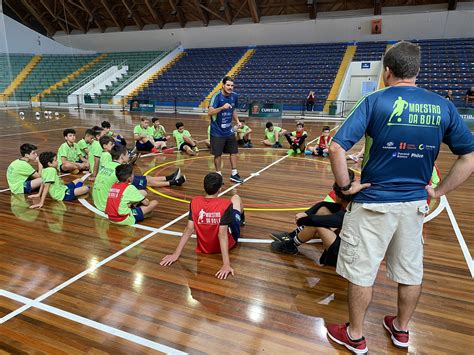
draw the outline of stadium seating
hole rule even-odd
[[[185,55],[173,65],[170,69],[159,76],[138,94],[136,98],[143,99],[153,99],[159,104],[168,104],[174,102],[175,98],[182,105],[197,106],[205,97],[218,83],[241,57],[245,53],[247,48],[241,47],[232,47],[228,48],[189,49],[185,51]]]
[[[462,105],[462,99],[466,92],[474,83],[474,38],[469,39],[428,40],[414,41],[421,46],[422,54],[422,61],[417,83],[421,87],[434,91],[444,97],[449,89],[453,90],[454,101],[456,105]]]
[[[20,85],[15,92],[17,99],[26,100],[31,96],[35,96],[80,68],[93,60],[98,55],[43,55],[40,61],[30,74]],[[70,87],[98,68],[93,67],[82,73],[65,86]],[[49,95],[42,101],[57,101],[56,95]],[[62,101],[66,101],[65,97]]]
[[[353,59],[353,61],[381,61],[382,57],[386,50],[387,42],[383,41],[383,42],[357,42],[357,49]]]
[[[241,101],[260,100],[266,100],[286,103],[286,108],[301,109],[303,103],[310,90],[315,91],[316,100],[315,110],[321,110],[330,90],[345,52],[347,44],[308,44],[260,46],[256,47],[255,53],[236,77],[236,90],[241,94]]]
[[[0,93],[2,93],[8,86],[16,77],[19,73],[30,61],[34,56],[30,54],[11,54],[7,55],[2,53],[0,56],[0,73],[2,73],[0,80]]]
[[[128,68],[128,72],[121,78],[115,81],[110,85],[107,86],[106,89],[102,90],[100,96],[103,98],[110,99],[115,89],[150,62],[161,55],[164,52],[160,51],[148,51],[146,52],[126,52],[106,53],[107,57],[106,62],[114,60],[112,61],[119,63],[125,61]],[[94,101],[98,101],[97,97]]]

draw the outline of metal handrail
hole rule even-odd
[[[71,94],[78,89],[95,78],[96,77],[104,72],[113,66],[124,66],[128,64],[127,60],[124,60],[120,61],[116,59],[113,60],[108,62],[104,65],[88,76],[67,90],[67,95]]]
[[[135,80],[146,71],[161,60],[167,55],[175,49],[178,47],[175,47],[175,48],[165,51],[157,57],[155,58],[144,66],[134,74],[127,79],[123,82],[115,89],[112,92],[112,96],[114,96],[128,85]]]

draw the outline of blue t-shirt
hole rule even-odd
[[[229,103],[232,107],[229,109],[224,110],[216,114],[211,116],[211,128],[210,135],[217,137],[227,137],[235,134],[232,125],[233,113],[238,103],[238,95],[234,92],[227,96],[223,95],[221,90],[212,96],[209,107],[216,108],[222,107],[225,103]]]
[[[441,142],[446,143],[454,154],[463,155],[474,151],[474,138],[467,126],[458,113],[453,103],[432,92],[413,86],[395,86],[371,93],[360,100],[349,115],[335,136],[333,140],[347,151],[365,135],[366,142],[361,181],[363,183],[371,183],[370,187],[361,191],[354,197],[354,201],[371,203],[388,202],[406,202],[427,199],[425,186],[429,183],[435,161],[439,153]]]

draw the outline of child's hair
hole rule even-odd
[[[333,188],[335,192],[336,196],[344,201],[348,202],[352,201],[352,199],[353,195],[344,195],[340,190],[335,187],[337,186],[336,181],[333,185]],[[350,169],[348,169],[349,178],[351,183],[354,182],[355,178],[355,176],[354,172]]]
[[[269,129],[271,127],[273,127],[273,123],[269,121],[269,122],[266,123],[266,128]]]
[[[118,160],[122,155],[127,153],[127,150],[125,146],[121,145],[116,145],[111,149],[110,153],[112,157],[113,160]]]
[[[109,128],[110,130],[111,126],[111,125],[109,121],[102,121],[101,123],[101,127],[105,129]]]
[[[183,122],[177,122],[176,125],[176,129],[180,129],[179,128],[184,126]]]
[[[31,152],[37,150],[37,148],[35,145],[27,143],[20,145],[20,153],[23,158],[26,154],[31,154]]]
[[[242,123],[245,123],[245,119],[241,118],[238,120]]]
[[[89,136],[87,135],[94,136],[94,130],[90,128],[88,129],[86,129],[84,136]]]
[[[152,119],[152,123],[156,123],[154,122],[161,120],[157,117],[153,117]]]
[[[63,136],[65,137],[69,134],[76,134],[76,131],[75,130],[71,128],[68,128],[63,131]]]
[[[296,125],[299,126],[304,127],[304,122],[302,121],[297,121]]]
[[[106,135],[106,136],[101,137],[99,140],[100,145],[103,149],[103,147],[111,142],[114,142],[114,139],[111,137]]]
[[[149,118],[146,116],[142,116],[141,119],[142,123],[144,121],[149,121]]]
[[[55,157],[56,157],[56,153],[49,151],[45,152],[42,152],[39,157],[39,160],[43,168],[47,168],[49,166],[48,163],[52,163],[53,162]]]
[[[116,175],[117,179],[121,182],[125,182],[131,177],[133,172],[133,168],[132,165],[128,164],[122,164],[118,166],[117,166],[115,170]]]
[[[329,131],[330,133],[330,127],[328,126],[324,126],[322,130],[322,132]]]
[[[223,179],[221,175],[217,173],[213,172],[207,174],[204,179],[204,189],[208,195],[213,195],[217,193],[222,186],[223,182]]]
[[[101,133],[103,130],[103,128],[98,126],[94,126],[92,129],[94,133],[94,137],[96,137],[101,134]]]

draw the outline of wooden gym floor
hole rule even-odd
[[[136,166],[137,173],[168,174],[180,166],[189,181],[181,188],[156,190],[165,196],[149,193],[159,204],[158,212],[135,228],[112,225],[92,211],[87,200],[63,203],[48,199],[42,210],[30,210],[25,196],[12,196],[7,190],[5,175],[8,164],[18,156],[20,144],[27,142],[37,145],[40,151],[56,150],[63,141],[62,129],[74,126],[79,141],[85,129],[108,119],[131,143],[131,132],[140,117],[109,111],[61,111],[59,118],[36,120],[30,109],[24,109],[26,116],[22,122],[16,110],[0,110],[0,230],[0,353],[89,353],[93,354],[184,353],[235,354],[244,353],[291,354],[346,353],[345,349],[326,339],[325,322],[347,322],[346,292],[348,284],[330,267],[319,266],[318,260],[323,248],[318,243],[304,245],[297,256],[277,255],[270,250],[269,230],[293,230],[295,209],[304,208],[323,198],[330,189],[333,179],[328,160],[314,157],[285,157],[286,150],[264,149],[260,142],[266,120],[247,120],[253,131],[254,149],[240,149],[239,173],[249,181],[235,187],[229,180],[229,162],[224,158],[225,197],[238,192],[247,207],[247,225],[243,227],[242,242],[229,254],[236,276],[222,282],[214,277],[221,264],[220,255],[196,255],[194,239],[187,245],[179,261],[167,269],[158,265],[161,258],[174,250],[186,221],[187,204],[183,201],[202,193],[202,177],[213,169],[212,158],[205,149],[193,158],[178,153],[143,157]],[[471,273],[474,238],[472,211],[474,192],[474,176],[440,203],[439,214],[425,225],[425,272],[423,292],[411,325],[410,353],[441,354],[465,354],[471,352],[473,340],[474,285]],[[374,298],[366,319],[366,335],[370,352],[378,354],[400,354],[404,352],[393,347],[380,323],[385,314],[394,314],[396,307],[396,286],[386,277],[383,264],[374,287]],[[206,139],[207,117],[158,115],[170,133],[178,120],[182,120],[196,139]],[[438,161],[442,174],[446,174],[455,158],[443,145]],[[313,140],[326,122],[308,122],[305,127]],[[293,131],[294,120],[275,121]],[[328,122],[332,128],[341,122]]]

